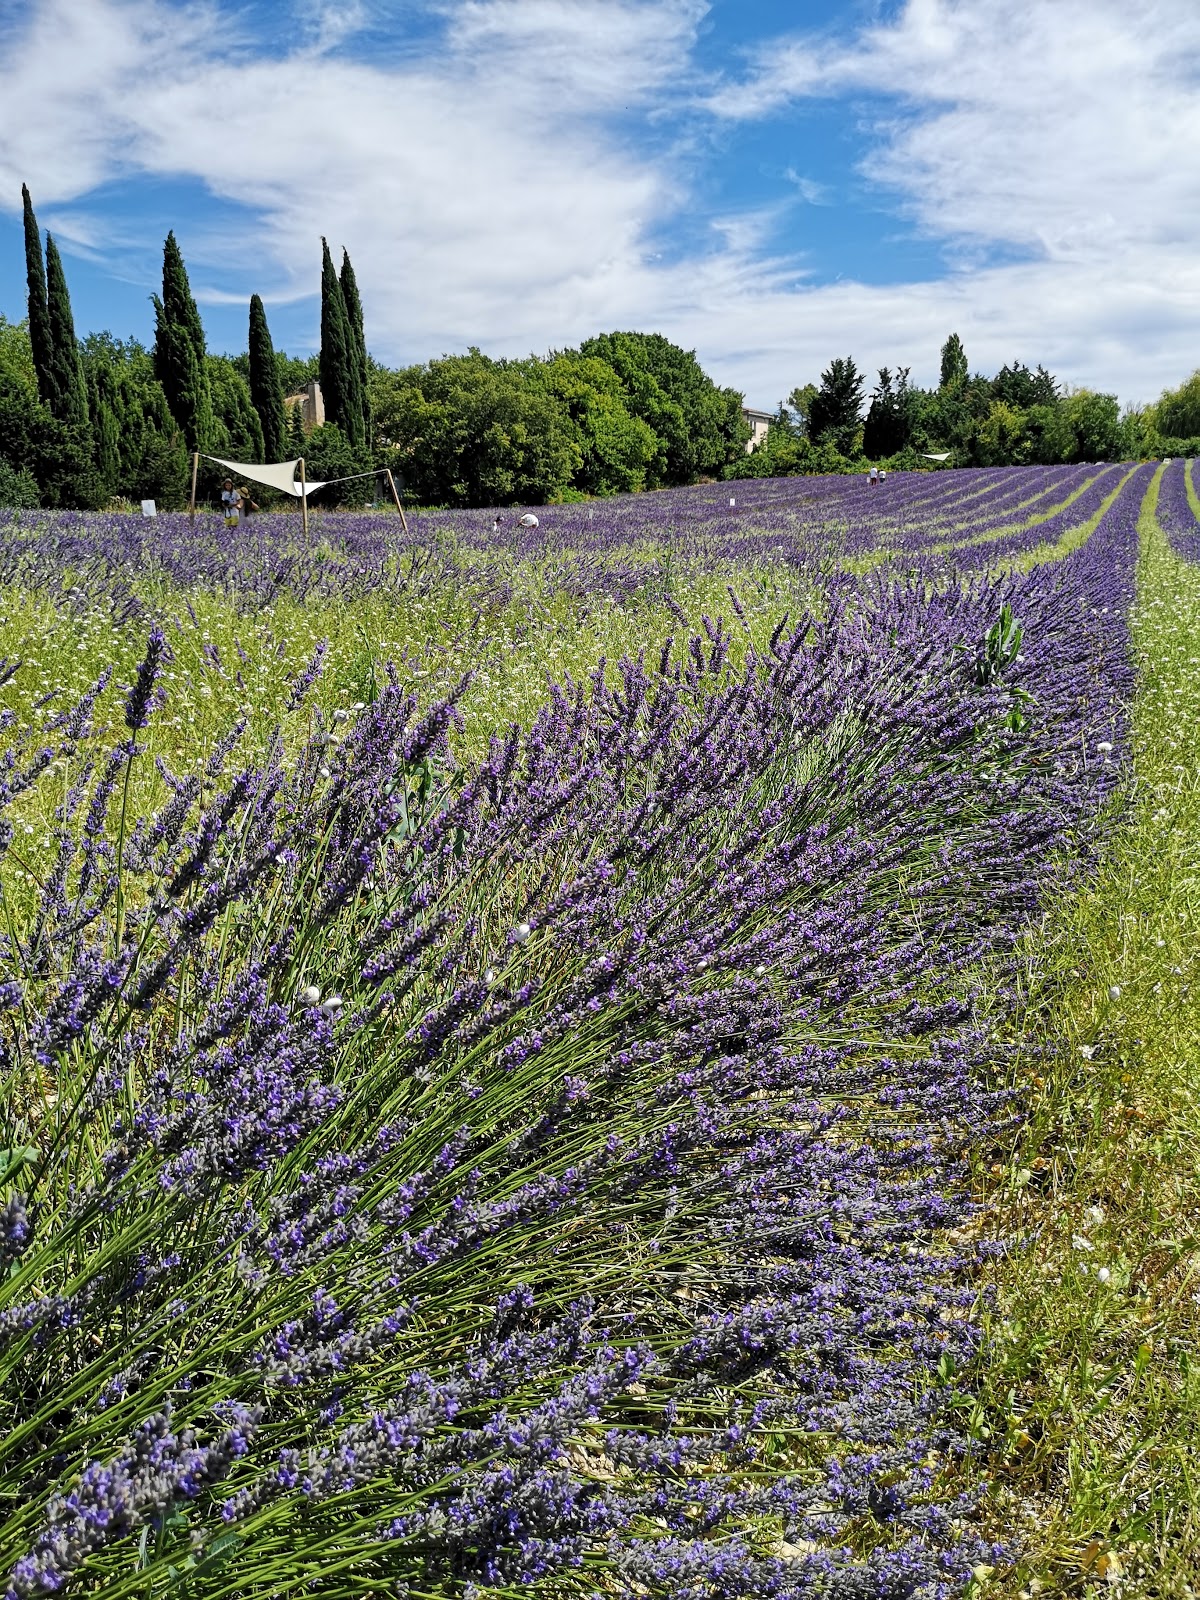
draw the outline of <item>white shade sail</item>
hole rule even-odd
[[[379,476],[379,468],[328,480],[307,480],[303,486],[295,475],[301,458],[278,464],[241,463],[205,454],[205,459],[228,468],[235,477],[244,478],[298,498],[311,496],[328,485]]]
[[[210,456],[206,458],[229,469],[235,476],[244,478],[299,498],[302,491],[296,476],[300,458],[277,464],[242,463]],[[317,483],[306,483],[305,490],[310,494],[324,485]]]

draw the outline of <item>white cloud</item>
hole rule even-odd
[[[863,168],[868,176],[898,191],[913,216],[938,237],[975,239],[1068,260],[1100,258],[1115,248],[1178,241],[1194,225],[1180,213],[1200,199],[1200,176],[1184,154],[1200,139],[1200,10],[1189,0],[1013,0],[1000,7],[982,0],[911,0],[895,21],[866,29],[847,47],[785,40],[760,51],[756,65],[742,82],[723,86],[708,102],[719,117],[760,118],[804,98],[849,93],[893,98],[899,109],[891,121],[878,124],[876,146]]]
[[[790,167],[784,170],[783,176],[796,190],[801,199],[807,204],[816,205],[829,205],[831,201],[830,189],[827,185],[802,174]]]
[[[843,352],[933,376],[940,340],[954,326],[980,368],[1019,356],[1044,360],[1063,376],[1145,399],[1189,368],[1200,349],[1200,179],[1190,155],[1200,141],[1200,10],[1189,0],[911,0],[897,16],[841,41],[796,36],[763,46],[742,77],[712,90],[694,64],[704,0],[426,0],[442,27],[432,41],[392,57],[352,59],[353,33],[395,7],[319,5],[276,51],[249,39],[241,11],[188,0],[36,0],[27,20],[0,35],[0,192],[10,204],[23,178],[64,235],[103,251],[103,210],[88,197],[114,177],[191,178],[260,220],[180,221],[177,230],[199,294],[222,300],[258,290],[277,302],[305,297],[314,288],[319,234],[350,248],[367,304],[371,344],[383,357],[414,359],[475,342],[498,354],[567,344],[604,326],[655,327],[698,351],[713,371],[767,406]],[[945,275],[927,283],[813,285],[802,261],[778,257],[772,208],[730,210],[683,259],[661,255],[669,224],[689,209],[701,146],[688,117],[723,123],[784,113],[794,101],[849,95],[873,121],[863,170],[895,207],[949,250]],[[795,195],[813,205],[829,198],[810,176],[788,172]]]

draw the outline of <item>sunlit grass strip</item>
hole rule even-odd
[[[1126,1580],[1126,1593],[1185,1595],[1200,1566],[1200,1249],[1196,1226],[1196,1150],[1200,1135],[1200,974],[1194,937],[1200,902],[1200,568],[1173,554],[1155,518],[1160,472],[1143,504],[1135,639],[1142,681],[1133,714],[1135,780],[1130,814],[1087,892],[1054,907],[1029,947],[1024,973],[1023,1044],[1016,1075],[1034,1095],[1026,1137],[1012,1160],[999,1159],[983,1174],[996,1233],[1016,1246],[996,1269],[990,1362],[975,1422],[993,1443],[992,1510],[1030,1552],[1010,1588],[1038,1579],[1075,1591],[1079,1583]]]
[[[1185,482],[1189,503],[1196,519],[1200,523],[1200,495],[1197,491],[1194,476],[1196,465],[1196,460],[1192,459],[1185,463]]]
[[[1091,536],[1138,469],[1135,464],[1125,472],[1094,514],[1085,521],[1070,529],[1056,541],[1043,543],[997,564],[993,571],[1025,573],[1040,565],[1059,561],[1081,547]]]
[[[1038,526],[1067,510],[1096,483],[1097,479],[1110,469],[1106,467],[1092,474],[1061,500],[1041,511],[1025,519],[1016,518],[1011,522],[982,534],[943,541],[931,546],[931,553],[937,554],[980,546],[997,541],[1014,533]],[[1041,496],[1034,496],[1027,504],[1032,503]]]
[[[920,553],[927,556],[953,555],[957,552],[982,547],[1037,527],[1066,511],[1084,495],[1110,467],[1105,467],[1090,476],[1065,497],[1049,507],[1025,519],[1015,518],[982,534],[944,539],[933,544]],[[1043,561],[1056,559],[1078,547],[1093,531],[1131,473],[1127,472],[1114,491],[1095,514],[1055,543],[1044,543],[1027,554],[1027,565],[1020,565],[1026,556],[996,565],[995,571],[1025,571]],[[911,561],[914,554],[912,550],[881,544],[877,549],[847,558],[840,564],[843,570],[859,576],[892,562],[902,568]],[[1030,505],[1042,497],[1039,493],[1021,504]],[[1031,558],[1039,552],[1044,552],[1037,561]]]
[[[725,615],[732,660],[740,662],[751,645],[763,648],[784,611],[798,615],[815,596],[812,575],[765,563],[684,576],[618,604],[597,596],[582,600],[529,571],[517,574],[514,597],[489,609],[449,584],[398,603],[380,596],[300,600],[288,594],[249,617],[232,595],[146,582],[142,598],[163,623],[173,656],[163,675],[170,705],[146,730],[147,756],[132,776],[131,803],[147,810],[161,791],[155,757],[182,771],[201,768],[236,719],[247,721],[244,749],[257,754],[267,748],[278,726],[289,740],[307,737],[318,711],[331,724],[378,696],[389,660],[426,705],[434,702],[468,674],[473,675],[459,707],[463,722],[454,740],[460,760],[481,754],[493,732],[515,722],[527,726],[546,701],[549,682],[586,681],[602,662],[661,651],[668,638],[701,629],[703,616]],[[39,595],[0,589],[0,659],[21,660],[21,669],[0,691],[0,709],[14,712],[18,726],[47,717],[79,695],[109,666],[118,682],[128,682],[144,647],[144,624],[117,629],[99,603],[68,620]],[[35,787],[19,806],[18,854],[31,891],[37,883],[36,861],[50,850],[67,781],[64,769],[62,782]],[[284,712],[290,685],[322,647],[323,667],[313,694],[294,714]],[[741,616],[735,623],[730,588],[735,582]]]

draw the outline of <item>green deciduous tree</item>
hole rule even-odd
[[[313,482],[346,478],[364,471],[361,454],[351,443],[337,424],[327,422],[311,430],[298,454],[304,456],[306,481]],[[348,483],[335,483],[328,489],[320,491],[319,505],[361,504],[374,493],[375,486],[371,480],[360,478]]]
[[[1200,371],[1196,371],[1175,390],[1166,390],[1151,409],[1153,423],[1162,437],[1184,439],[1200,437]]]
[[[154,297],[156,316],[155,371],[163,389],[172,416],[179,426],[188,450],[212,451],[217,440],[206,362],[206,349],[203,327],[175,236],[170,231],[164,245],[162,298]]]
[[[44,403],[50,403],[52,379],[50,374],[52,345],[47,302],[47,290],[40,234],[28,188],[22,184],[24,237],[28,299],[28,317],[29,339],[38,392]]]
[[[8,379],[25,387],[34,400],[38,397],[37,377],[33,362],[28,321],[12,323],[0,313],[0,379]]]
[[[725,465],[744,452],[749,434],[742,415],[743,396],[735,390],[719,388],[702,369],[694,352],[686,351],[659,334],[613,332],[583,341],[581,355],[603,359],[616,371],[625,388],[627,410],[647,423],[660,441],[658,456],[647,473],[647,487],[690,483],[700,476],[719,476]]]
[[[822,374],[820,386],[809,409],[809,433],[814,442],[830,441],[844,457],[854,455],[857,445],[864,386],[863,380],[852,358],[836,358]]]
[[[263,458],[270,463],[284,460],[286,425],[283,388],[280,379],[280,373],[261,297],[255,293],[250,300],[248,348],[248,383],[251,399],[259,420],[262,438]]]
[[[1115,395],[1079,389],[1067,395],[1062,403],[1065,414],[1074,432],[1076,440],[1074,458],[1079,461],[1101,461],[1119,458],[1123,441],[1119,401]]]
[[[76,338],[70,300],[61,258],[52,236],[46,235],[46,273],[48,322],[50,338],[50,352],[48,372],[49,390],[47,401],[52,412],[59,420],[86,431],[88,419],[86,386]]]
[[[988,414],[979,427],[977,437],[976,460],[979,465],[994,466],[1013,464],[1018,458],[1024,431],[1024,415],[1018,408],[1000,400],[993,400],[990,404]]]
[[[530,374],[556,400],[572,423],[575,460],[571,486],[585,494],[604,495],[637,491],[645,487],[647,472],[659,453],[659,441],[650,426],[627,409],[624,386],[614,369],[598,357],[586,357],[572,350],[553,355],[547,362],[530,362]]]
[[[809,432],[809,420],[812,404],[818,392],[817,385],[810,383],[792,389],[785,404],[793,420],[793,427],[798,434],[807,436]]]
[[[542,503],[560,497],[571,485],[577,459],[573,427],[562,406],[528,372],[526,362],[494,361],[473,348],[467,355],[444,358],[399,372],[372,371],[377,463],[403,475],[409,492],[420,502],[470,506]]]

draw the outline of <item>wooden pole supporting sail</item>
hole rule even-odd
[[[197,481],[199,453],[193,451],[189,513],[189,520],[194,523]]]
[[[300,474],[303,525],[304,535],[308,536],[308,518],[305,461],[300,457],[298,462]]]
[[[406,519],[391,469],[385,469],[395,502],[398,511],[401,519],[403,530],[407,536],[408,531]]]

